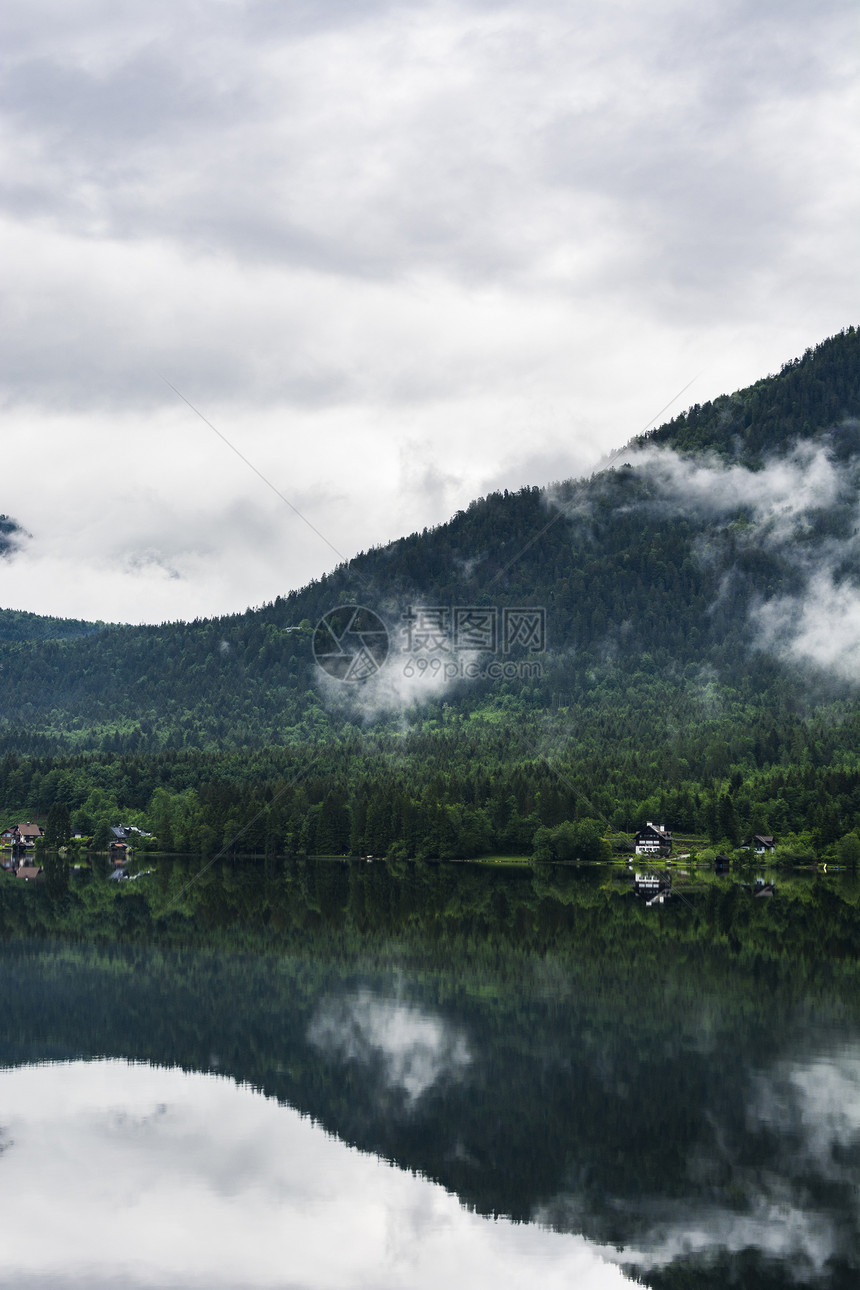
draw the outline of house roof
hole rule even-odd
[[[38,837],[42,836],[42,831],[39,825],[28,822],[17,825],[17,831],[23,836]]]

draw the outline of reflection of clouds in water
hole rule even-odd
[[[319,1010],[309,1029],[309,1040],[324,1051],[342,1060],[354,1060],[366,1063],[382,1058],[387,1086],[402,1089],[413,1102],[441,1079],[459,1076],[471,1059],[465,1035],[439,1016],[398,1000],[381,998],[364,989],[346,998],[330,1001]]]
[[[837,1159],[837,1155],[860,1145],[860,1049],[845,1046],[830,1056],[820,1055],[808,1061],[783,1063],[773,1071],[759,1077],[755,1096],[749,1110],[748,1119],[751,1131],[769,1128],[791,1143],[792,1155],[807,1167],[831,1180],[846,1180],[856,1175]]]
[[[684,1260],[708,1263],[721,1254],[732,1255],[751,1250],[768,1259],[777,1260],[786,1276],[819,1276],[830,1259],[840,1252],[840,1238],[829,1216],[817,1210],[803,1208],[804,1195],[795,1196],[792,1184],[774,1175],[756,1174],[755,1178],[735,1178],[735,1185],[744,1189],[747,1203],[742,1211],[700,1201],[634,1197],[614,1198],[608,1202],[613,1222],[626,1210],[629,1226],[642,1229],[642,1235],[631,1243],[597,1245],[604,1257],[640,1274]],[[535,1212],[533,1221],[560,1231],[590,1231],[603,1227],[604,1215],[594,1215],[588,1195],[561,1195]]]
[[[751,1213],[737,1213],[728,1209],[676,1206],[674,1217],[670,1213],[648,1240],[614,1255],[620,1264],[633,1268],[639,1273],[671,1264],[678,1260],[704,1256],[705,1261],[722,1252],[734,1254],[749,1250],[780,1263],[783,1274],[788,1278],[799,1279],[810,1274],[821,1275],[828,1260],[836,1253],[837,1237],[832,1224],[824,1215],[804,1211],[791,1205],[788,1196],[762,1195]],[[781,1191],[779,1180],[771,1180],[772,1191]],[[605,1250],[606,1257],[613,1257],[611,1250]]]
[[[751,1077],[742,1155],[729,1127],[722,1125],[704,1101],[701,1109],[712,1130],[710,1161],[697,1148],[687,1159],[692,1194],[682,1201],[656,1196],[615,1198],[608,1208],[628,1213],[630,1229],[639,1231],[621,1251],[603,1248],[605,1256],[640,1273],[686,1259],[709,1261],[723,1253],[734,1254],[748,1250],[779,1262],[788,1282],[823,1277],[831,1260],[840,1259],[855,1267],[858,1257],[858,1219],[857,1164],[860,1151],[860,1048],[844,1046],[832,1054],[784,1061]],[[586,1194],[557,1196],[533,1217],[558,1230],[600,1230],[603,1216],[594,1214]],[[722,1172],[734,1204],[700,1199]]]
[[[536,1281],[545,1290],[618,1290],[629,1283],[620,1271],[604,1262],[585,1241],[503,1221],[491,1222],[467,1212],[441,1187],[346,1146],[296,1112],[226,1079],[113,1061],[22,1068],[0,1072],[0,1100],[14,1145],[0,1161],[4,1196],[15,1200],[15,1217],[0,1230],[3,1284],[21,1290],[166,1287],[300,1287],[304,1290],[374,1286],[376,1290],[435,1290],[440,1283],[482,1290],[517,1290]]]

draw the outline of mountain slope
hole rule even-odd
[[[613,663],[644,660],[644,671],[671,676],[692,666],[742,690],[750,672],[774,676],[772,663],[792,662],[792,614],[798,616],[813,570],[826,567],[836,585],[853,588],[853,548],[860,439],[860,331],[837,336],[750,389],[689,412],[630,447],[632,465],[546,490],[530,488],[483,498],[437,529],[410,536],[358,557],[332,574],[259,610],[221,619],[139,628],[74,624],[37,632],[55,639],[1,644],[0,711],[8,747],[22,731],[44,734],[52,745],[98,746],[106,732],[141,729],[146,744],[220,745],[287,741],[344,716],[383,716],[430,695],[467,706],[505,692],[538,707],[578,702],[585,672],[611,676]],[[404,612],[416,605],[536,606],[546,610],[547,652],[538,684],[476,682],[438,686],[403,683]],[[308,628],[336,605],[352,601],[368,605],[386,621],[392,640],[388,685],[320,690]],[[687,454],[691,451],[713,454],[695,471]],[[8,612],[0,629],[11,635]],[[830,669],[843,678],[850,667]]]
[[[634,441],[640,444],[648,441],[686,452],[709,450],[741,459],[748,465],[760,464],[765,456],[789,448],[796,440],[816,437],[856,416],[860,400],[860,330],[852,328],[807,350],[803,356],[785,364],[776,377],[768,377],[743,390],[695,407]]]
[[[0,803],[36,809],[61,792],[74,807],[98,784],[124,804],[146,809],[159,784],[177,794],[209,784],[210,807],[178,810],[175,826],[186,837],[205,826],[204,851],[227,836],[264,787],[298,775],[304,783],[267,816],[264,844],[362,846],[378,853],[398,838],[408,854],[473,854],[489,847],[528,849],[536,827],[588,816],[629,828],[647,811],[722,838],[754,824],[775,830],[812,828],[825,846],[860,824],[857,776],[860,591],[860,332],[851,329],[747,390],[690,412],[629,446],[618,465],[587,480],[493,495],[472,504],[446,524],[366,553],[310,586],[239,616],[154,627],[105,627],[81,638],[0,641],[0,749],[12,755],[0,775]],[[348,603],[365,605],[387,625],[390,648],[384,667],[359,684],[334,680],[313,663],[314,627],[329,611]],[[453,650],[455,610],[481,611],[499,635],[482,650]],[[545,649],[503,639],[511,610],[543,614]],[[91,761],[16,763],[15,754],[39,756],[100,753]],[[415,633],[420,607],[447,611],[436,632]],[[232,784],[233,812],[217,784]]]

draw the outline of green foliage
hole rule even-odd
[[[92,845],[95,850],[102,851],[107,848],[112,840],[111,827],[108,819],[102,819],[95,828],[92,841]]]
[[[599,820],[586,818],[575,822],[565,821],[552,828],[542,827],[535,833],[533,858],[540,862],[571,861],[598,862],[608,860],[611,855],[610,845],[602,835],[603,826]]]
[[[860,836],[854,831],[843,836],[839,841],[835,849],[836,858],[842,864],[855,868],[860,860]]]
[[[67,805],[61,801],[55,801],[50,808],[44,834],[45,847],[56,848],[63,846],[68,842],[71,831],[70,813]]]
[[[802,357],[787,363],[776,377],[764,378],[748,388],[693,408],[638,440],[670,445],[682,452],[711,451],[726,457],[738,455],[746,463],[759,466],[765,454],[791,447],[796,440],[826,433],[850,416],[860,400],[860,329],[852,328],[807,350]],[[847,426],[845,442],[849,444],[852,431],[856,439],[857,427]]]

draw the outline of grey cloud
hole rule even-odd
[[[421,9],[424,0],[380,0],[362,0],[361,5],[348,0],[332,0],[324,6],[307,0],[284,4],[277,0],[250,0],[245,9],[245,19],[248,30],[254,33],[262,40],[269,40],[274,36],[306,36],[335,29],[341,30],[375,21],[398,9]]]
[[[570,442],[566,445],[557,442],[544,448],[518,456],[506,463],[487,480],[486,492],[499,491],[505,488],[515,491],[524,486],[530,485],[543,486],[547,480],[558,480],[572,477],[588,469],[593,463],[596,452],[596,445],[587,431],[570,434]]]
[[[413,272],[439,274],[464,286],[505,283],[509,291],[571,294],[580,304],[608,291],[649,301],[645,312],[698,308],[704,290],[768,269],[794,220],[805,218],[794,173],[765,139],[751,152],[738,132],[749,106],[738,86],[755,84],[755,95],[819,93],[841,6],[818,13],[817,44],[795,30],[800,17],[741,6],[728,18],[693,18],[672,4],[609,24],[594,10],[577,16],[574,29],[561,6],[545,3],[531,20],[519,6],[463,5],[451,11],[371,5],[347,19],[341,5],[315,20],[307,6],[253,5],[210,14],[204,31],[191,6],[83,10],[79,20],[20,33],[7,60],[7,114],[11,152],[5,210],[15,219],[38,219],[94,246],[106,238],[131,247],[167,245],[188,262],[226,256],[244,271],[265,265],[349,282],[356,278],[402,288]],[[98,257],[78,279],[32,266],[13,289],[30,300],[8,320],[13,343],[7,380],[14,394],[86,401],[112,395],[148,402],[143,366],[163,363],[169,345],[185,375],[204,371],[211,387],[311,405],[327,399],[368,397],[354,374],[320,345],[310,364],[297,360],[302,324],[228,333],[233,300],[167,273],[135,296],[136,271],[124,290],[120,264]],[[401,397],[422,400],[440,389],[440,375],[424,364],[422,392],[410,377]],[[706,89],[738,64],[737,80],[711,102]],[[311,292],[311,333],[327,306]],[[548,251],[572,264],[559,274],[544,265]],[[178,301],[180,326],[161,318]],[[705,34],[710,58],[696,57]],[[385,398],[401,398],[393,381]]]
[[[103,159],[105,147],[115,152],[115,160],[129,159],[129,149],[157,138],[166,130],[174,131],[188,124],[206,122],[209,128],[225,125],[242,105],[232,98],[226,100],[199,78],[191,77],[187,64],[181,58],[150,47],[136,52],[125,64],[102,75],[45,57],[24,60],[12,67],[5,76],[4,101],[10,116],[33,131],[55,136],[65,149],[93,149],[92,160]]]
[[[359,61],[350,64],[333,42],[354,30],[339,8],[308,30],[300,7],[279,23],[260,5],[211,23],[201,35],[189,8],[158,14],[130,36],[125,59],[98,70],[30,52],[8,73],[11,111],[35,141],[62,136],[41,179],[61,210],[76,199],[68,181],[86,177],[100,192],[105,216],[117,232],[154,232],[193,246],[216,245],[230,253],[388,278],[400,267],[430,266],[473,279],[533,273],[549,237],[565,239],[564,222],[577,221],[576,197],[594,191],[613,203],[612,221],[635,236],[645,230],[647,255],[636,266],[644,274],[657,237],[664,266],[691,273],[690,254],[711,251],[697,267],[710,278],[729,254],[738,268],[770,247],[790,208],[780,187],[794,182],[779,160],[751,150],[733,126],[750,107],[741,87],[755,85],[756,102],[777,91],[795,96],[820,91],[825,69],[797,33],[749,8],[720,23],[704,19],[679,36],[676,5],[608,27],[590,14],[581,41],[558,5],[541,6],[534,26],[511,4],[488,26],[489,10],[464,6],[446,19],[435,7],[416,6],[413,31],[400,8],[361,9]],[[586,110],[568,109],[568,81],[587,80]],[[642,88],[635,100],[616,92],[631,64]],[[556,184],[570,192],[574,205],[548,213]],[[842,12],[838,6],[817,19],[820,40]],[[710,96],[706,89],[731,68],[737,79]],[[343,84],[330,75],[330,55],[343,61]],[[273,42],[283,57],[281,75],[267,56]],[[406,93],[404,76],[414,63],[416,88]],[[706,63],[696,56],[705,35],[710,53]],[[547,52],[557,32],[565,53]],[[379,31],[379,44],[368,39],[367,24]],[[306,76],[318,59],[320,78]],[[543,162],[534,145],[543,137]]]
[[[810,203],[817,201],[816,185],[808,186],[810,157],[804,152],[813,103],[851,73],[846,62],[837,70],[849,19],[846,4],[830,4],[812,42],[802,38],[809,16],[773,6],[741,4],[719,11],[667,5],[654,23],[652,10],[640,14],[635,57],[632,50],[634,32],[628,27],[619,49],[631,84],[575,110],[559,113],[543,130],[542,165],[547,180],[557,186],[601,196],[636,248],[607,271],[629,290],[635,280],[651,291],[656,310],[693,311],[700,309],[706,296],[710,317],[735,309],[738,291],[748,290],[752,273],[762,278],[784,255],[809,219]],[[789,139],[777,140],[794,112],[796,117],[791,147],[798,159],[794,167],[785,165]]]

